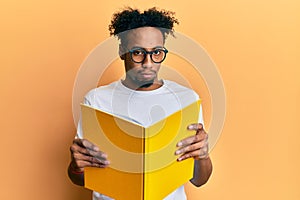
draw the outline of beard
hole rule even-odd
[[[154,76],[150,79],[144,79],[133,74],[130,73],[130,72],[126,74],[128,75],[128,76],[134,84],[136,88],[136,89],[141,88],[147,88],[153,85],[155,81],[155,80],[157,77],[155,72],[155,76]]]
[[[140,89],[141,88],[147,88],[151,86],[152,84],[153,86],[154,80],[155,79],[148,81],[140,82],[140,85],[138,85]]]
[[[155,79],[148,80],[144,80],[132,79],[132,80],[136,86],[136,89],[141,88],[147,88],[151,86],[152,84],[153,86],[154,80]]]

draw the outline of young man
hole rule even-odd
[[[173,25],[179,21],[173,17],[173,13],[164,10],[150,9],[142,13],[134,9],[128,8],[120,12],[114,14],[111,24],[109,28],[111,35],[117,36],[120,40],[120,45],[119,50],[121,58],[124,62],[126,73],[125,79],[91,90],[85,97],[84,103],[93,107],[128,118],[146,126],[167,116],[190,104],[199,98],[197,94],[192,90],[184,87],[172,81],[158,79],[158,74],[160,67],[168,52],[164,45],[166,36],[173,33]],[[178,150],[174,152],[178,157],[178,162],[184,162],[185,159],[194,159],[194,175],[190,182],[198,187],[206,183],[210,176],[212,171],[212,164],[208,154],[208,137],[203,127],[202,113],[200,111],[199,116],[200,116],[199,123],[189,125],[188,129],[195,132],[194,136],[185,138],[177,143]],[[84,167],[96,167],[103,168],[109,166],[109,156],[98,147],[89,141],[82,138],[81,124],[79,123],[77,134],[70,149],[72,160],[69,166],[68,173],[70,178],[76,185],[84,185],[83,174]],[[186,199],[184,188],[181,186],[165,198],[165,200]],[[95,192],[93,192],[93,200],[109,200],[110,198]]]

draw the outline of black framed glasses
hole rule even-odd
[[[151,51],[146,51],[145,49],[141,48],[136,48],[129,50],[130,56],[132,61],[136,63],[143,63],[148,53],[150,56],[151,60],[155,63],[159,63],[163,62],[166,57],[168,50],[165,48],[157,48]]]

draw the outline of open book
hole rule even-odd
[[[192,123],[197,123],[199,114],[200,99],[180,110],[153,124],[148,127],[144,127],[133,121],[101,111],[85,105],[81,105],[82,113],[82,125],[84,138],[99,146],[100,149],[107,154],[111,164],[106,168],[100,168],[86,167],[84,175],[85,187],[111,197],[117,200],[161,200],[177,188],[190,180],[193,176],[193,169],[194,163],[193,159],[177,162],[178,156],[174,154],[177,148],[176,145],[180,140],[195,134],[195,132],[187,130],[187,126]]]

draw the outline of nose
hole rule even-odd
[[[152,62],[152,58],[151,60],[150,54],[146,54],[146,56],[142,64],[142,67],[145,68],[151,68],[151,67],[153,63]]]

